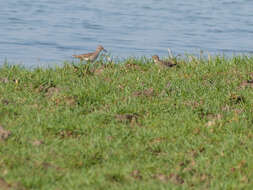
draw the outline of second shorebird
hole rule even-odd
[[[84,54],[77,55],[73,55],[73,57],[78,58],[82,61],[84,60],[87,61],[92,62],[96,60],[102,50],[106,52],[107,52],[102,45],[98,45],[95,52]]]
[[[167,67],[172,67],[178,65],[176,64],[175,64],[170,61],[166,61],[160,60],[158,56],[157,55],[153,55],[155,56],[152,56],[152,58],[154,61],[156,65]]]

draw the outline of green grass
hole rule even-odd
[[[158,67],[149,60],[145,59],[130,59],[118,64],[104,64],[107,66],[86,66],[78,63],[75,67],[69,63],[57,68],[38,68],[31,70],[17,66],[11,66],[5,65],[0,68],[0,124],[6,131],[10,131],[11,135],[7,138],[2,137],[0,141],[0,185],[8,189],[43,189],[48,190],[103,189],[253,189],[253,84],[249,82],[253,79],[253,57],[239,56],[228,58],[217,56],[207,60],[191,56],[177,60],[179,66],[167,69]]]

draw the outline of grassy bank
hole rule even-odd
[[[230,58],[216,57],[206,60],[190,57],[177,61],[179,66],[167,69],[156,66],[149,60],[139,60],[129,59],[122,63],[91,66],[66,64],[62,67],[51,69],[39,69],[30,70],[16,66],[1,66],[0,71],[0,186],[8,189],[67,189],[181,189],[253,189],[253,80],[253,57],[237,57]]]

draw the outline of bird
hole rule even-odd
[[[156,65],[170,67],[176,66],[178,64],[175,64],[170,61],[164,61],[159,59],[158,55],[153,55],[152,58],[154,61]]]
[[[98,45],[95,52],[83,54],[77,55],[72,55],[72,56],[81,60],[81,61],[86,60],[84,61],[92,62],[96,60],[102,50],[106,52],[107,52],[102,45]]]

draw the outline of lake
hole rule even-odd
[[[65,61],[73,61],[72,54],[84,53],[89,52],[94,50],[98,44],[102,44],[110,53],[113,57],[120,58],[125,58],[131,56],[143,56],[150,57],[154,54],[158,54],[162,57],[169,55],[167,49],[170,48],[174,54],[180,54],[189,53],[198,54],[200,50],[214,54],[225,54],[229,56],[238,53],[253,54],[253,1],[249,0],[234,1],[232,0],[191,0],[183,1],[173,0],[169,1],[165,0],[126,0],[122,1],[114,0],[88,0],[84,1],[80,0],[71,1],[53,0],[10,0],[6,1],[0,0],[0,66],[6,60],[12,64],[23,64],[26,66],[37,66],[55,64],[59,64]]]

